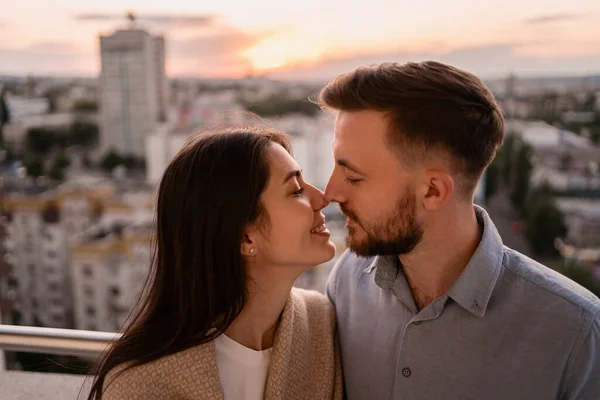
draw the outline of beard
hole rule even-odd
[[[416,202],[413,190],[408,189],[404,194],[400,196],[394,208],[390,214],[378,221],[371,222],[361,221],[355,213],[347,208],[344,204],[340,204],[341,212],[362,229],[367,237],[361,240],[356,238],[356,228],[348,225],[348,233],[345,239],[347,247],[358,256],[363,257],[398,255],[410,253],[421,240],[423,235],[423,229],[416,216]]]

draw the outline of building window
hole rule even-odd
[[[33,244],[31,235],[28,233],[26,233],[25,235],[24,242],[25,240],[24,247],[25,251],[28,252],[32,252],[33,250]]]
[[[55,282],[51,282],[49,285],[49,288],[50,290],[55,292],[59,290],[59,284]]]
[[[34,275],[35,273],[35,266],[33,264],[29,264],[28,267],[28,271],[30,275]]]
[[[87,264],[83,266],[83,272],[86,277],[91,277],[92,275],[92,269],[90,264]]]
[[[110,263],[108,267],[109,273],[111,277],[114,277],[118,275],[118,264],[116,263]]]
[[[91,317],[95,316],[96,315],[96,311],[94,307],[92,306],[87,306],[86,311],[87,315]]]
[[[56,256],[56,252],[54,251],[48,251],[47,254],[48,257],[51,258],[55,258]]]
[[[53,322],[57,324],[59,324],[63,322],[63,319],[61,315],[53,315],[52,318]]]
[[[57,307],[61,306],[61,301],[57,299],[53,299],[51,302],[52,305]]]
[[[93,297],[94,293],[93,288],[90,286],[86,285],[84,288],[84,294],[88,297]]]
[[[111,287],[110,292],[111,296],[116,297],[120,295],[120,291],[118,287]]]
[[[97,329],[97,328],[96,324],[92,323],[88,323],[87,326],[87,330],[96,331]]]

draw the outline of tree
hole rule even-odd
[[[26,146],[29,151],[41,154],[47,154],[50,150],[57,142],[58,134],[55,132],[46,128],[39,127],[35,127],[29,129],[26,136]]]
[[[558,265],[553,268],[560,273],[584,287],[590,291],[597,296],[600,297],[600,283],[593,273],[585,265],[581,265],[574,263],[570,263],[568,264]]]
[[[488,202],[496,193],[498,189],[499,183],[499,163],[496,158],[489,166],[486,171],[485,176],[485,198]]]
[[[512,203],[518,211],[524,212],[524,203],[527,198],[529,190],[532,165],[531,161],[532,153],[532,148],[528,145],[524,143],[520,143],[514,161],[514,180],[510,197]]]
[[[122,157],[123,165],[128,169],[136,169],[141,170],[145,169],[145,160],[143,157],[139,157],[134,155],[125,155],[123,156]]]
[[[525,236],[534,252],[541,256],[556,256],[558,253],[554,245],[555,239],[566,235],[567,231],[563,213],[556,207],[551,197],[542,193],[538,193],[534,196],[534,200],[527,215],[525,232]]]
[[[13,160],[15,156],[12,145],[10,143],[6,143],[0,142],[0,165],[6,164],[6,165],[10,164]]]
[[[111,149],[103,158],[100,164],[101,168],[107,172],[112,172],[114,168],[119,165],[123,165],[124,163],[123,157],[117,153],[114,149]]]
[[[44,175],[44,166],[42,161],[40,157],[36,155],[29,155],[26,159],[24,163],[25,168],[27,172],[27,176],[36,177]]]
[[[310,116],[316,116],[320,111],[319,106],[305,99],[291,98],[286,92],[282,92],[273,95],[263,100],[255,102],[241,101],[246,110],[265,117],[277,116],[289,113],[299,113]]]
[[[79,145],[85,147],[92,147],[98,144],[99,136],[99,129],[96,124],[85,122],[77,121],[72,124],[69,135],[70,143],[74,145]]]
[[[54,180],[61,181],[63,181],[65,177],[64,169],[63,168],[59,168],[55,165],[53,165],[49,173],[49,177]]]
[[[505,138],[504,142],[498,153],[497,159],[498,159],[500,170],[499,172],[502,174],[503,182],[505,185],[509,185],[511,183],[512,179],[514,153],[515,153],[516,136],[512,133],[508,133]]]
[[[74,103],[73,107],[73,111],[75,111],[87,113],[96,113],[98,110],[98,106],[97,102],[88,100],[79,100]]]
[[[67,156],[62,153],[56,155],[53,161],[52,166],[49,173],[49,177],[55,180],[61,181],[64,180],[65,174],[65,169],[70,165],[70,161]]]
[[[3,126],[9,123],[11,119],[11,115],[8,106],[5,94],[5,89],[0,92],[0,143],[4,143],[3,130]]]
[[[70,166],[71,163],[69,159],[65,154],[61,152],[56,155],[53,165],[54,165],[61,169]]]

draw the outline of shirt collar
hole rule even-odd
[[[475,252],[467,265],[459,277],[451,287],[448,292],[449,297],[466,310],[480,317],[484,316],[494,288],[500,274],[503,252],[503,245],[502,240],[497,230],[489,216],[485,210],[479,206],[475,206],[475,210],[478,221],[483,228],[482,238]]]
[[[492,293],[500,273],[503,251],[503,243],[497,230],[486,211],[482,208],[475,205],[475,212],[479,223],[483,228],[482,238],[474,254],[461,274],[448,291],[448,296],[466,310],[479,317],[484,317]],[[397,297],[410,307],[414,307],[414,301],[408,285],[403,285],[402,290],[397,287],[398,274],[402,274],[397,256],[377,256],[368,269],[376,268],[374,280],[377,285],[383,289],[394,291]]]
[[[376,268],[374,280],[377,285],[383,289],[392,291],[396,297],[408,307],[413,313],[417,314],[417,308],[410,288],[407,280],[401,267],[401,264],[397,256],[377,256],[371,265],[366,270]]]

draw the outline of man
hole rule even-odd
[[[332,81],[320,92],[320,105],[337,112],[333,148],[335,167],[325,191],[327,200],[336,201],[347,218],[347,244],[349,248],[336,265],[327,284],[327,294],[336,307],[347,396],[350,400],[409,399],[600,399],[600,301],[587,290],[559,274],[504,246],[492,221],[483,209],[473,205],[474,191],[485,168],[489,165],[503,139],[504,123],[498,105],[485,85],[476,76],[438,62],[397,64],[391,63],[359,68]]]

